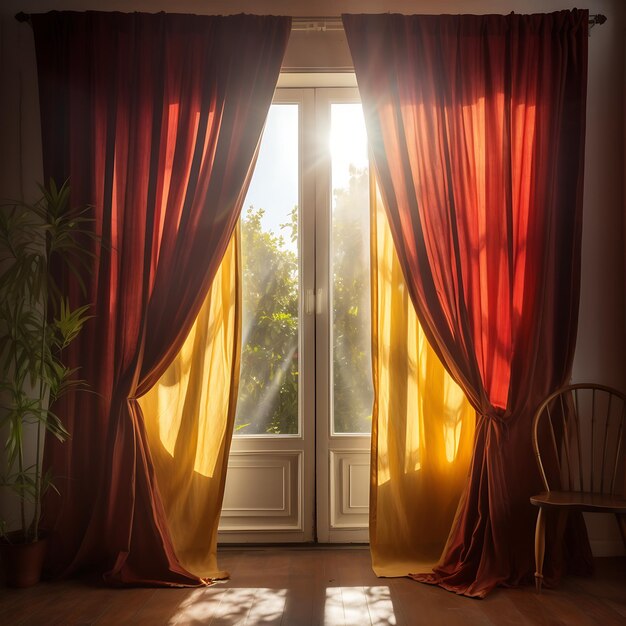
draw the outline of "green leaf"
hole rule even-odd
[[[85,280],[94,264],[94,251],[85,249],[85,242],[101,243],[94,231],[89,207],[73,207],[71,201],[68,181],[59,186],[52,180],[45,186],[40,186],[41,197],[33,204],[17,201],[3,206],[0,215],[0,327],[7,330],[0,338],[0,364],[7,375],[0,383],[1,400],[0,422],[6,434],[5,459],[8,472],[0,479],[22,498],[37,501],[51,483],[50,477],[42,474],[39,462],[29,468],[23,469],[24,428],[28,423],[44,429],[62,442],[70,435],[57,415],[48,408],[48,399],[52,402],[64,393],[76,393],[87,385],[76,377],[77,368],[71,368],[63,361],[63,351],[78,335],[89,318],[89,304],[72,308],[65,292],[66,283],[58,284],[49,270],[52,265],[63,268],[64,275],[86,293]],[[31,529],[36,533],[37,520]]]
[[[76,337],[82,329],[87,320],[91,319],[94,316],[86,315],[91,307],[90,305],[84,305],[73,310],[70,309],[69,299],[63,298],[60,302],[60,309],[59,316],[55,321],[55,325],[61,336],[61,343],[60,348],[63,349],[69,345]]]

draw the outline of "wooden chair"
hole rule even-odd
[[[626,438],[626,395],[607,386],[592,384],[573,384],[565,387],[553,393],[544,400],[535,413],[533,425],[533,445],[545,491],[530,498],[530,502],[539,508],[535,533],[536,589],[541,593],[545,544],[545,524],[547,511],[558,511],[558,518],[556,538],[560,548],[568,512],[572,510],[590,512],[615,513],[625,546],[626,542],[626,477],[625,460]]]

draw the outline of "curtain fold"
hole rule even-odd
[[[202,578],[222,579],[228,577],[228,573],[219,569],[217,562],[217,534],[236,408],[241,336],[241,317],[239,253],[239,239],[236,230],[197,318],[179,353],[158,381],[139,401],[144,418],[148,442],[175,552],[185,569]]]
[[[53,536],[46,566],[55,575],[96,567],[104,571],[107,582],[122,584],[201,584],[201,580],[182,567],[175,552],[153,462],[149,436],[137,399],[155,384],[179,352],[201,308],[231,238],[245,194],[256,149],[273,94],[290,29],[290,18],[242,15],[226,17],[152,14],[54,12],[32,16],[37,56],[45,176],[70,181],[72,203],[93,205],[94,232],[103,239],[92,244],[95,260],[84,297],[71,276],[61,277],[72,300],[91,303],[94,317],[68,352],[69,363],[78,367],[94,393],[69,396],[57,409],[73,437],[67,444],[46,441],[45,464],[57,478],[60,497],[50,494],[45,503],[44,520]]]
[[[529,437],[533,410],[548,392],[569,380],[575,343],[579,297],[588,12],[575,10],[542,15],[475,15],[449,16],[345,15],[343,19],[363,103],[370,146],[395,245],[410,295],[428,340],[478,413],[475,442],[469,477],[443,555],[433,574],[417,577],[469,596],[483,596],[497,584],[513,585],[532,580],[534,512],[527,498],[541,487]]]
[[[370,507],[370,545],[373,569],[378,576],[405,576],[408,572],[425,571],[433,567],[441,555],[467,477],[473,444],[475,412],[462,391],[445,369],[428,342],[416,316],[404,279],[380,196],[371,175],[370,195],[371,211],[372,324],[372,348],[374,400],[372,419],[372,441]]]

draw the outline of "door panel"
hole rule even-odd
[[[302,468],[303,454],[301,450],[276,450],[254,451],[232,451],[229,460],[227,484],[224,499],[220,527],[221,531],[241,531],[246,532],[265,531],[294,531],[298,532],[302,530]]]
[[[256,542],[305,542],[314,540],[315,423],[314,314],[301,294],[314,293],[314,239],[305,235],[314,231],[314,213],[305,207],[314,205],[314,180],[306,172],[311,170],[313,124],[311,118],[315,99],[312,90],[277,90],[266,125],[254,173],[242,213],[242,284],[243,306],[241,379],[234,435],[231,448],[218,541],[225,543]]]
[[[372,401],[370,341],[369,244],[369,166],[362,113],[356,88],[332,89],[280,89],[276,91],[242,217],[243,303],[242,368],[237,414],[220,527],[220,542],[362,542],[368,540],[369,459]]]
[[[316,89],[316,126],[318,142],[316,260],[316,282],[323,301],[316,325],[317,375],[317,534],[320,542],[363,542],[368,540],[368,512],[370,439],[372,406],[369,269],[369,167],[365,127],[357,89]]]
[[[354,530],[361,531],[368,528],[369,514],[369,491],[370,457],[369,451],[344,450],[336,448],[329,451],[331,472],[330,491],[330,521],[329,526],[332,531],[340,530],[350,537],[347,531]]]

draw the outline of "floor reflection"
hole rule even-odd
[[[199,589],[193,592],[180,606],[176,614],[171,617],[169,624],[205,624],[209,623],[213,625],[250,624],[268,625],[281,623],[288,591],[284,589],[254,588],[223,588],[218,585],[207,589]]]
[[[324,624],[331,625],[339,624],[352,625],[371,624],[392,625],[396,624],[389,588],[384,586],[375,587],[334,587],[326,589],[326,601],[324,615]]]
[[[254,625],[264,625],[277,624],[300,626],[291,621],[285,610],[289,597],[289,589],[224,587],[217,585],[209,588],[194,590],[179,606],[176,612],[169,621],[169,625],[194,624],[229,625],[239,624]],[[384,625],[395,625],[396,623],[389,587],[383,586],[356,586],[352,587],[326,587],[323,611],[323,624],[329,626],[343,625],[350,626],[361,626],[369,624]]]

